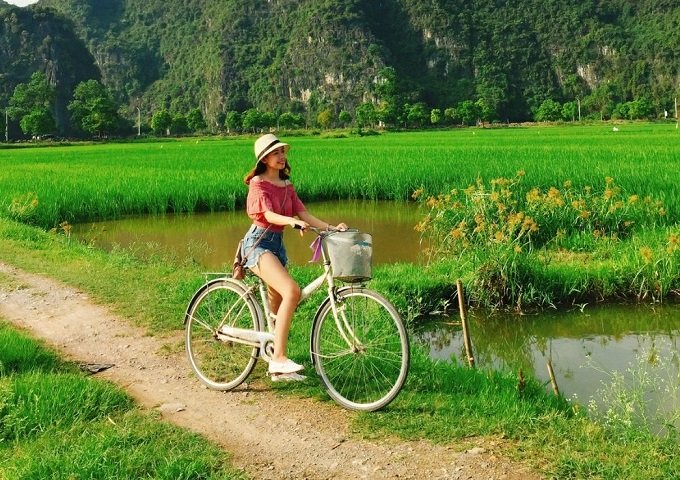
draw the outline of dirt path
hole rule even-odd
[[[426,442],[405,442],[397,440],[364,441],[353,438],[349,426],[350,413],[332,403],[324,404],[311,400],[282,398],[270,389],[267,381],[256,381],[246,389],[226,394],[205,389],[191,375],[181,347],[181,335],[163,338],[146,336],[143,330],[135,328],[103,307],[93,304],[86,294],[47,278],[27,273],[0,262],[0,272],[12,279],[13,288],[0,285],[0,315],[53,345],[68,357],[80,362],[116,364],[113,368],[98,374],[120,385],[147,409],[159,409],[167,420],[208,437],[233,454],[235,464],[256,479],[391,479],[526,479],[539,478],[523,467],[513,464],[495,453],[497,443],[484,439],[464,452],[457,452],[453,446],[434,446]]]

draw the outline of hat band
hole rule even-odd
[[[278,143],[282,143],[277,139],[276,139],[264,148],[259,155],[258,154],[257,160],[260,161],[264,154],[272,147]]]

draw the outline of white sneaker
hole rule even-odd
[[[270,361],[268,370],[270,374],[276,373],[281,374],[286,374],[298,372],[304,369],[304,366],[296,363],[289,359],[285,360],[287,361],[282,362],[274,361]]]
[[[282,382],[299,381],[303,381],[307,379],[307,377],[303,375],[296,373],[282,373],[280,374],[272,374],[271,377],[272,382]]]

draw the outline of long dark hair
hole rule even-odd
[[[267,168],[265,164],[261,161],[258,161],[256,165],[244,178],[244,183],[248,186],[253,177],[261,174],[265,172]],[[282,180],[287,180],[290,178],[291,168],[287,160],[284,169],[279,171],[279,178]]]

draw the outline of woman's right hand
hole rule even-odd
[[[292,228],[301,230],[300,231],[300,235],[304,235],[304,230],[308,228],[309,224],[306,222],[302,220],[296,219],[292,219],[291,226]]]

